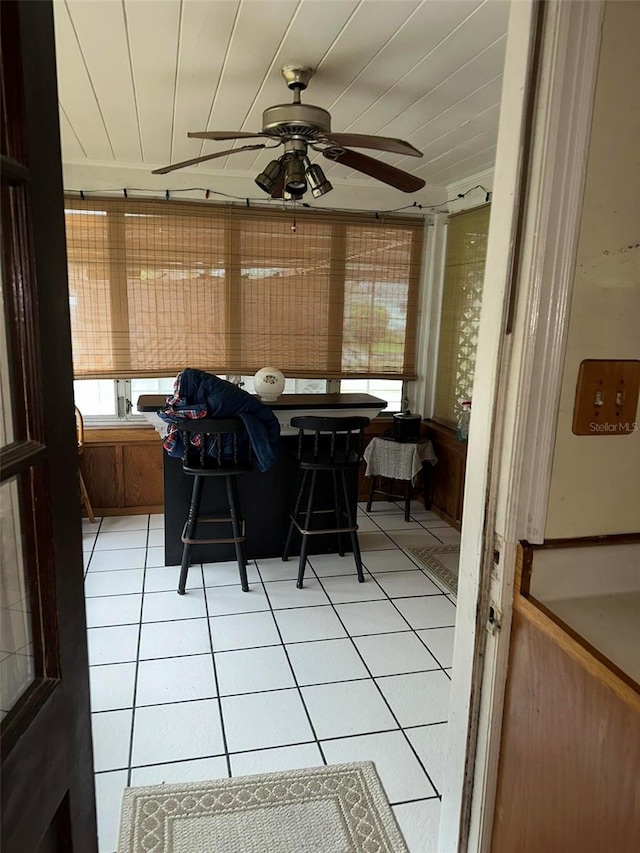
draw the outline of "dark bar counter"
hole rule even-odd
[[[385,401],[367,394],[314,394],[310,395],[283,395],[275,402],[266,404],[273,410],[281,424],[280,454],[277,463],[266,473],[255,469],[237,478],[246,531],[246,549],[248,559],[281,556],[289,522],[289,515],[299,482],[298,466],[295,457],[297,431],[290,427],[289,422],[292,417],[305,414],[336,416],[364,415],[373,419],[385,405]],[[182,549],[181,534],[187,517],[194,477],[184,474],[181,459],[169,457],[164,451],[165,566],[180,564]],[[200,516],[228,516],[228,510],[223,483],[216,478],[208,478],[205,483]],[[235,561],[234,545],[193,545],[191,563]],[[165,428],[166,424],[155,413],[165,405],[166,395],[141,395],[136,408],[157,428]],[[337,551],[336,535],[320,535],[310,538],[310,553],[332,553]],[[201,525],[196,535],[204,538],[227,535],[225,525]],[[356,508],[358,485],[355,471],[349,489],[354,513]],[[333,505],[332,488],[328,487],[322,505],[328,508]],[[299,537],[297,533],[292,554],[298,554]]]

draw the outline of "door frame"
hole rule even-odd
[[[605,0],[514,2],[511,8],[483,306],[480,327],[467,467],[449,735],[450,745],[440,827],[439,850],[490,851],[510,634],[517,543],[522,539],[540,543],[544,535],[584,184]]]
[[[77,446],[74,416],[70,324],[52,0],[5,0],[3,7],[3,73],[8,93],[7,156],[3,156],[3,182],[12,186],[14,217],[6,223],[7,262],[11,264],[11,289],[19,309],[8,312],[29,346],[29,356],[16,368],[14,397],[27,414],[8,450],[17,457],[16,470],[36,484],[24,514],[35,529],[32,548],[26,555],[31,597],[37,604],[32,625],[36,663],[35,678],[2,721],[1,745],[2,847],[6,852],[74,850],[95,853],[97,846],[83,577],[82,541],[77,473]],[[13,474],[4,470],[5,481]]]

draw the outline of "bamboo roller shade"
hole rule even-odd
[[[417,303],[422,251],[423,221],[419,219],[296,212],[296,232],[291,229],[293,213],[181,202],[101,199],[67,199],[66,217],[74,370],[76,378],[115,378],[169,376],[190,365],[219,374],[251,374],[269,363],[281,369],[288,377],[414,377]]]

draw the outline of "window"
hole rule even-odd
[[[105,380],[74,380],[75,402],[85,418],[104,421],[116,418],[125,418],[136,421],[143,417],[136,412],[136,401],[141,394],[162,394],[170,397],[174,391],[175,377],[157,379]],[[303,394],[326,393],[328,381],[316,379],[286,379],[284,394]],[[222,377],[239,384],[249,393],[254,393],[253,376],[228,376]]]
[[[436,383],[434,419],[455,427],[461,409],[458,400],[472,398],[475,363],[485,270],[490,205],[484,205],[478,208],[451,215],[448,227]]]
[[[367,393],[385,400],[387,405],[381,410],[388,413],[402,411],[404,408],[404,383],[400,380],[392,380],[374,379],[370,380],[362,379],[342,379],[340,385],[340,391],[343,393]]]
[[[117,393],[115,383],[111,380],[74,380],[74,391],[75,403],[83,415],[108,417],[117,416]]]
[[[352,378],[401,381],[415,377],[415,338],[423,227],[422,219],[298,212],[296,234],[291,229],[291,213],[274,210],[259,210],[183,202],[95,199],[67,201],[67,233],[74,370],[77,380],[141,380],[174,375],[188,365],[221,375],[251,376],[267,363],[277,365],[292,382]]]
[[[326,393],[327,389],[327,384],[326,380],[316,379],[304,379],[286,379],[285,382],[284,394],[313,394]],[[250,376],[241,376],[240,379],[244,390],[251,394],[255,393],[254,386],[254,375]]]

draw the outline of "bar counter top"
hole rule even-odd
[[[283,394],[274,402],[265,402],[274,412],[280,423],[282,435],[289,435],[295,432],[290,426],[290,419],[303,412],[316,415],[335,416],[337,409],[341,416],[362,415],[374,419],[386,405],[385,401],[372,395],[361,393],[331,393],[327,394]],[[147,394],[138,396],[137,411],[143,414],[150,424],[162,434],[166,431],[166,423],[155,414],[166,405],[167,395],[157,394]]]
[[[372,395],[353,393],[349,394],[337,393],[327,393],[323,394],[283,394],[274,402],[264,402],[274,410],[291,409],[346,408],[376,408],[385,406],[385,401]],[[139,412],[153,412],[165,407],[167,395],[157,394],[139,395],[137,406]]]

